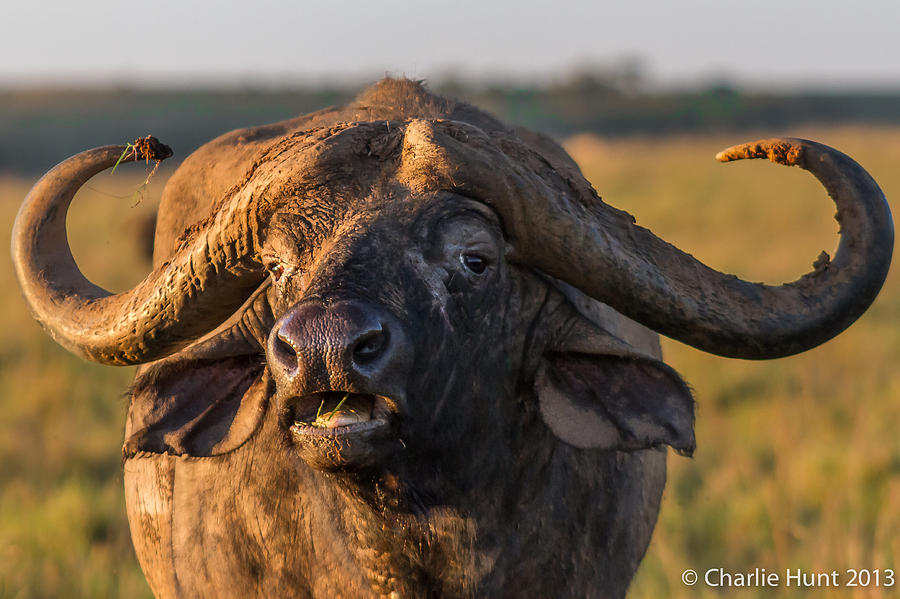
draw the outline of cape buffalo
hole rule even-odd
[[[689,456],[695,447],[693,399],[687,385],[661,360],[657,332],[719,355],[756,359],[788,356],[820,344],[849,326],[874,301],[888,270],[894,240],[889,209],[876,183],[848,156],[810,141],[778,138],[735,147],[719,155],[720,161],[764,157],[811,171],[836,202],[843,235],[835,258],[820,257],[811,273],[781,287],[750,283],[711,269],[635,224],[631,216],[603,203],[562,148],[539,134],[505,125],[471,106],[437,97],[415,82],[388,79],[363,92],[353,103],[276,124],[234,131],[200,148],[171,176],[159,209],[153,272],[131,290],[113,295],[85,280],[71,256],[65,233],[65,213],[74,194],[89,178],[124,159],[165,159],[170,150],[152,138],[87,151],[62,162],[35,185],[19,212],[12,239],[19,284],[34,315],[60,345],[87,359],[109,364],[142,364],[132,389],[124,452],[127,507],[136,552],[157,597],[622,597],[649,543],[665,481],[667,446]]]

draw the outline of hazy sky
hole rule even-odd
[[[798,82],[838,87],[849,84],[900,87],[900,3],[896,0],[764,0],[730,1],[672,0],[657,3],[642,0],[533,2],[525,0],[357,1],[221,0],[209,3],[186,0],[117,1],[95,0],[0,0],[0,84],[57,81],[152,82],[293,83],[305,79],[336,79],[393,74],[434,79],[449,71],[469,76],[556,77],[578,65],[607,64],[628,56],[642,58],[652,79],[665,83],[687,83],[727,76],[739,82],[768,85]]]

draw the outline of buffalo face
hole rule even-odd
[[[525,332],[528,315],[512,310],[513,294],[504,238],[497,216],[482,203],[445,192],[422,197],[377,199],[339,220],[327,230],[310,236],[302,218],[284,211],[275,217],[263,253],[272,280],[269,298],[276,319],[266,342],[266,361],[274,379],[280,420],[293,448],[311,466],[322,469],[377,467],[414,456],[438,456],[477,438],[486,430],[501,437],[510,407],[502,404],[516,386],[524,335],[509,335],[509,330]]]

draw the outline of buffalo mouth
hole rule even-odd
[[[388,426],[390,417],[396,410],[396,404],[390,399],[381,395],[343,391],[324,391],[295,398],[292,402],[291,414],[293,420],[289,430],[295,435],[304,436],[335,437],[363,433]]]

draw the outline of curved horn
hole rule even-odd
[[[749,282],[714,270],[635,224],[632,216],[604,204],[576,169],[559,164],[549,165],[548,159],[506,134],[488,134],[462,123],[413,121],[407,128],[404,154],[418,159],[402,162],[401,170],[414,190],[439,185],[478,197],[497,210],[520,260],[569,283],[633,319],[661,333],[714,354],[749,359],[777,358],[805,351],[837,335],[861,315],[875,298],[887,275],[893,247],[893,228],[889,206],[877,184],[860,165],[836,150],[814,142],[797,139],[770,139],[734,147],[718,155],[720,161],[765,157],[781,164],[800,166],[820,179],[837,206],[842,239],[833,262],[823,255],[814,263],[814,271],[791,283],[777,286]]]
[[[77,267],[68,243],[65,225],[67,210],[76,192],[91,177],[115,164],[141,158],[160,160],[171,155],[171,150],[151,137],[134,142],[138,150],[126,156],[126,146],[107,146],[83,152],[64,161],[47,173],[31,190],[19,210],[12,233],[12,254],[17,277],[28,305],[35,317],[57,342],[82,357],[105,364],[126,365],[152,361],[171,354],[224,321],[264,279],[264,271],[254,260],[250,219],[246,212],[248,199],[228,203],[203,230],[176,252],[169,262],[161,265],[130,291],[111,294],[87,280]]]
[[[889,207],[877,183],[851,158],[825,145],[801,139],[770,139],[736,146],[716,155],[719,161],[766,157],[779,164],[795,165],[811,172],[823,185],[837,206],[837,219],[841,226],[841,239],[833,262],[823,253],[815,263],[813,271],[790,283],[776,286],[749,282],[711,269],[637,225],[617,236],[624,279],[605,293],[605,300],[623,313],[664,334],[711,353],[744,359],[767,359],[795,354],[816,346],[839,334],[859,317],[875,299],[888,273],[893,247],[893,226]],[[589,285],[584,275],[572,285]]]

